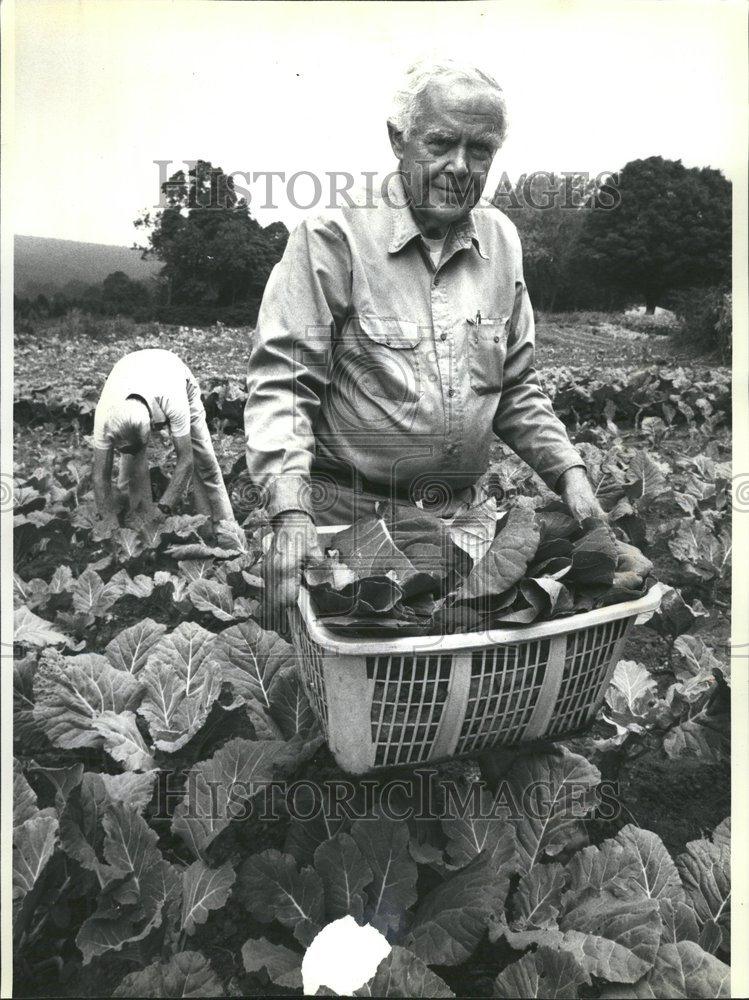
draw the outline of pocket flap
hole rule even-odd
[[[369,338],[377,343],[396,349],[407,349],[416,347],[421,337],[419,326],[416,322],[395,318],[381,317],[371,314],[359,316],[359,322],[362,330]]]

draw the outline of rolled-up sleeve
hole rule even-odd
[[[509,327],[502,393],[493,424],[494,432],[538,473],[550,489],[555,490],[559,479],[564,472],[573,467],[585,467],[583,460],[570,441],[563,423],[554,413],[550,399],[540,386],[534,365],[535,347],[535,331],[533,313],[528,293],[520,271],[517,278],[514,308]]]
[[[315,452],[314,425],[328,383],[333,336],[346,311],[350,295],[351,269],[350,251],[340,228],[331,220],[308,220],[299,225],[290,236],[283,258],[272,271],[263,296],[249,364],[247,383],[248,395],[244,413],[247,468],[252,481],[264,494],[267,513],[271,518],[286,510],[303,510],[312,514],[309,493],[309,474]]]

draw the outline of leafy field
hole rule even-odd
[[[23,345],[17,353],[15,508],[16,581],[14,895],[15,993],[20,996],[247,996],[299,994],[301,957],[319,927],[347,912],[385,932],[394,947],[364,995],[532,997],[728,996],[730,812],[729,763],[730,374],[726,369],[646,363],[633,369],[611,335],[591,367],[542,369],[541,377],[583,455],[611,522],[647,554],[668,590],[661,611],[629,641],[592,733],[558,746],[506,749],[437,768],[439,818],[394,821],[362,780],[352,781],[353,816],[325,821],[323,783],[344,779],[324,743],[297,674],[292,647],[257,624],[265,526],[246,503],[242,470],[242,366],[247,356],[234,331],[172,331],[167,338],[112,344],[76,343],[66,355]],[[224,531],[220,550],[202,541],[202,520],[187,510],[154,526],[133,524],[105,534],[94,520],[90,480],[92,410],[105,373],[121,352],[154,343],[176,349],[201,380],[220,460],[244,531]],[[536,476],[499,445],[485,485],[505,507],[550,496]],[[476,819],[461,816],[452,792],[468,793],[482,777],[481,806],[518,801],[534,783],[548,790],[542,818],[527,808]],[[263,817],[272,780],[296,783],[299,801],[273,800],[276,818]],[[158,491],[169,466],[165,441],[154,447],[153,484]],[[234,376],[215,371],[218,356]]]

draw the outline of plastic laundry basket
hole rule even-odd
[[[292,617],[292,634],[309,700],[337,763],[348,772],[360,774],[376,768],[417,763],[470,754],[497,746],[543,739],[555,740],[582,730],[594,720],[627,637],[638,616],[656,611],[662,594],[656,584],[643,598],[527,627],[442,636],[423,636],[389,640],[360,640],[334,635],[317,619],[306,587],[301,587],[298,609]]]

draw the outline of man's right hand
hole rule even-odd
[[[274,519],[274,538],[265,558],[263,575],[265,587],[264,613],[266,626],[288,638],[287,610],[296,604],[303,568],[324,558],[313,519],[307,514],[297,510],[284,512]]]

